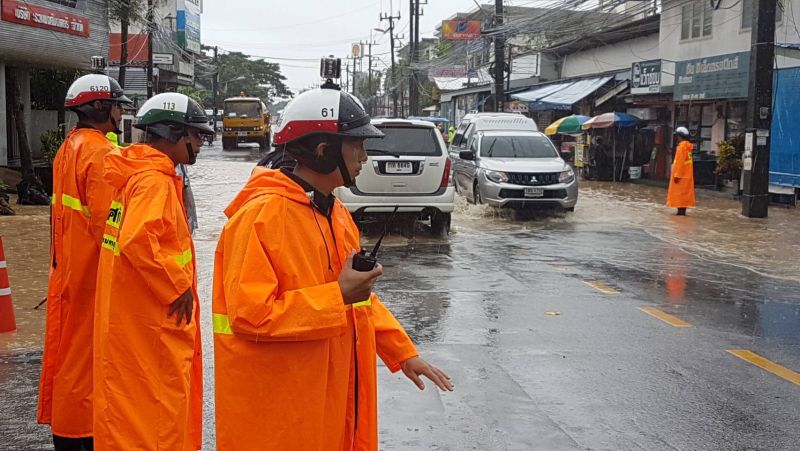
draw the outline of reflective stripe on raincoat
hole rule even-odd
[[[47,295],[45,340],[40,381],[37,419],[39,423],[50,424],[53,434],[74,438],[92,436],[92,331],[96,276],[102,235],[110,200],[103,177],[103,159],[114,147],[99,130],[88,128],[76,128],[71,131],[58,151],[53,163],[53,193],[51,209],[51,229],[50,270]]]
[[[680,208],[695,207],[695,195],[692,151],[694,146],[691,142],[684,140],[677,147],[672,169],[672,174],[669,187],[667,199],[667,206],[674,208]],[[680,180],[676,183],[675,178]]]
[[[376,296],[350,307],[345,307],[337,279],[349,252],[359,248],[359,233],[348,211],[339,201],[334,204],[330,220],[311,207],[308,196],[300,186],[279,171],[257,168],[244,188],[226,210],[229,220],[220,237],[215,256],[213,307],[215,347],[215,390],[217,450],[377,450],[377,353],[392,372],[398,371],[402,362],[419,354],[400,324]]]
[[[96,450],[197,450],[201,443],[202,377],[195,253],[182,202],[182,180],[175,173],[174,164],[167,156],[147,145],[133,145],[111,152],[105,160],[105,177],[114,194],[103,237],[98,279],[95,336],[94,393],[95,399],[94,426]],[[193,322],[176,327],[176,317],[168,317],[169,305],[188,289],[194,292]]]

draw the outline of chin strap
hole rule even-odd
[[[343,181],[343,185],[348,188],[354,186],[355,182],[350,175],[342,154],[342,149],[340,148],[337,156],[338,162],[338,167]]]
[[[121,129],[120,130],[119,124],[117,121],[109,111],[109,118],[114,129],[113,132],[118,135],[123,133]]]
[[[196,160],[197,156],[189,142],[185,143],[188,156],[188,164],[192,165],[196,163]]]

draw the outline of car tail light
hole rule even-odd
[[[445,163],[444,170],[440,185],[440,188],[445,188],[449,186],[451,181],[450,179],[451,167],[452,163],[450,159],[451,158],[447,158]]]

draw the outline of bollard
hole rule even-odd
[[[11,292],[3,246],[2,237],[0,237],[0,333],[13,331],[16,330],[16,326],[12,300],[11,296]]]

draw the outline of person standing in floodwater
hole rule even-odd
[[[693,145],[691,141],[691,136],[685,127],[678,127],[675,132],[678,143],[672,167],[672,172],[667,199],[667,206],[678,209],[676,215],[685,216],[687,208],[695,208],[695,202],[694,180],[693,169],[693,156],[692,158]]]

